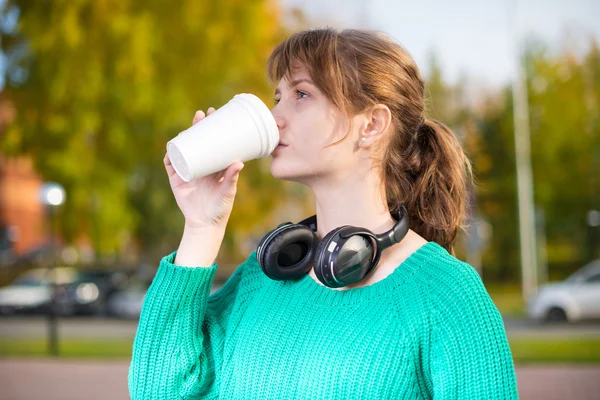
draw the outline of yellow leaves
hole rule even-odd
[[[22,134],[22,130],[19,126],[15,125],[10,125],[2,134],[1,139],[1,145],[0,149],[3,154],[7,155],[11,155],[16,153],[21,150]]]
[[[108,33],[116,39],[121,40],[125,39],[127,35],[131,29],[130,20],[127,14],[119,14],[111,18],[108,22]]]
[[[487,154],[483,153],[479,153],[475,156],[473,164],[476,170],[479,174],[484,174],[488,173],[491,169],[492,165],[492,161],[491,157]]]
[[[68,123],[67,119],[65,115],[57,114],[50,114],[46,116],[45,121],[45,127],[49,132],[54,133],[63,133],[66,129]]]
[[[202,31],[203,27],[207,22],[211,11],[214,7],[214,2],[195,1],[188,4],[185,12],[181,12],[181,25],[183,30],[192,34]]]
[[[264,73],[266,57],[279,39],[281,30],[275,1],[183,0],[173,4],[140,0],[58,0],[50,2],[33,2],[16,0],[15,5],[23,10],[19,21],[20,33],[28,44],[33,62],[28,66],[31,79],[16,90],[15,105],[18,121],[3,135],[3,147],[17,149],[35,157],[41,173],[63,183],[71,193],[63,215],[65,231],[91,236],[100,250],[110,252],[119,247],[120,238],[135,234],[150,241],[142,244],[150,252],[160,247],[156,244],[177,240],[180,226],[173,222],[180,216],[165,179],[160,180],[153,175],[164,174],[161,163],[166,141],[188,126],[196,110],[221,106],[238,92],[254,92],[269,100],[271,93]],[[245,169],[246,183],[241,184],[240,191],[246,201],[238,203],[240,212],[232,219],[230,232],[246,232],[273,210],[277,201],[286,199],[273,196],[282,186],[258,163]],[[139,185],[133,194],[127,187],[128,178],[137,172],[153,185]],[[89,206],[93,196],[95,207]]]
[[[121,79],[127,79],[137,84],[148,83],[154,76],[154,71],[152,59],[154,55],[154,38],[156,30],[153,17],[147,11],[133,18],[130,18],[128,22],[129,28],[124,41],[126,45],[120,49],[122,53],[118,60],[116,67],[117,76]]]
[[[70,48],[75,48],[81,44],[82,36],[82,28],[80,24],[79,18],[80,8],[74,4],[69,7],[66,7],[64,17],[61,25],[62,29],[62,33],[64,44]]]

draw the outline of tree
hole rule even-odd
[[[137,244],[145,255],[153,259],[175,248],[181,233],[182,220],[169,189],[162,163],[166,141],[190,125],[195,110],[221,106],[237,92],[252,92],[267,100],[272,99],[272,89],[266,85],[265,65],[268,54],[285,32],[280,23],[281,12],[273,2],[266,0],[240,1],[209,1],[183,0],[174,5],[159,1],[123,0],[94,1],[90,0],[39,2],[8,0],[2,11],[2,50],[6,61],[4,94],[18,111],[14,122],[2,136],[0,146],[6,155],[30,155],[44,179],[58,181],[67,189],[68,197],[61,216],[61,230],[66,240],[71,241],[83,234],[91,237],[98,253],[108,255],[130,252]],[[272,210],[277,199],[272,193],[283,189],[282,183],[271,178],[264,159],[248,163],[241,180],[236,207],[231,219],[223,252],[225,258],[236,258],[236,232],[247,232]]]
[[[598,106],[600,98],[600,57],[597,43],[592,42],[586,54],[577,56],[568,51],[553,54],[545,45],[531,41],[529,45],[526,58],[531,130],[531,142],[534,185],[534,200],[537,208],[544,211],[548,265],[559,275],[568,274],[598,254],[598,244],[589,244],[585,218],[588,210],[600,208],[600,166],[598,162],[600,151],[600,127],[598,115]],[[490,220],[494,228],[493,244],[486,257],[492,275],[501,279],[513,279],[518,277],[519,260],[516,185],[511,93],[507,87],[502,95],[490,95],[481,111],[479,149],[474,165],[479,184],[478,206]]]
[[[547,256],[551,274],[563,276],[599,255],[600,247],[597,234],[586,226],[586,215],[589,210],[600,209],[600,116],[598,109],[600,102],[600,50],[597,42],[592,41],[584,55],[565,50],[552,52],[545,44],[531,40],[526,53],[531,131],[531,143],[536,207],[544,213]],[[491,243],[483,258],[483,277],[506,281],[519,279],[519,241],[512,95],[509,85],[499,92],[487,92],[480,103],[474,104],[464,97],[464,80],[452,86],[444,81],[441,65],[432,57],[426,88],[428,115],[448,124],[460,138],[473,164],[475,179],[473,212],[483,215],[493,227]]]

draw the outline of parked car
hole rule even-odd
[[[135,319],[139,318],[143,304],[145,299],[146,293],[152,281],[146,281],[139,279],[131,279],[126,287],[116,292],[107,302],[107,313],[108,315],[126,319]],[[211,287],[210,294],[212,294],[222,287],[224,283],[224,281],[220,279],[215,279]]]
[[[531,319],[542,321],[575,321],[591,319],[600,319],[600,260],[596,260],[579,269],[564,281],[542,285],[538,293],[530,298],[528,302],[528,313]]]
[[[127,286],[113,295],[107,302],[107,314],[113,316],[120,318],[131,319],[135,319],[139,318],[149,283],[138,280],[131,280]]]
[[[30,270],[22,274],[9,285],[0,289],[0,314],[31,313],[49,313],[51,305],[53,284],[56,283],[56,299],[55,308],[58,314],[63,315],[88,314],[105,314],[107,301],[117,289],[120,282],[124,279],[120,272],[100,270],[79,270],[73,267],[58,267],[53,269],[47,268],[38,268]]]
[[[121,271],[98,269],[87,269],[79,271],[77,278],[72,284],[64,286],[62,295],[62,313],[66,315],[84,314],[87,315],[98,315],[103,316],[107,314],[107,304],[111,297],[127,284],[129,277],[129,272]],[[57,301],[58,305],[61,305],[61,301]]]
[[[0,289],[0,313],[5,314],[10,314],[32,312],[48,312],[52,295],[52,282],[55,282],[57,286],[57,300],[62,297],[63,289],[65,285],[69,285],[76,281],[77,275],[76,269],[68,267],[62,267],[52,270],[45,268],[37,268],[26,272],[15,279],[11,284]]]

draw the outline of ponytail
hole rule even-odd
[[[425,118],[418,126],[415,134],[396,135],[386,152],[384,174],[390,210],[395,216],[400,205],[405,204],[409,213],[412,229],[429,241],[434,241],[452,253],[454,252],[453,246],[458,230],[463,227],[467,198],[467,185],[471,175],[471,166],[458,140],[449,128],[440,122]]]

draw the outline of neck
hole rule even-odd
[[[362,173],[354,171],[352,174],[324,179],[320,179],[317,183],[312,183],[308,185],[311,189],[315,197],[317,220],[317,234],[320,239],[334,229],[344,225],[350,225],[368,229],[376,234],[383,233],[392,228],[395,222],[389,211],[383,186],[371,169]]]

